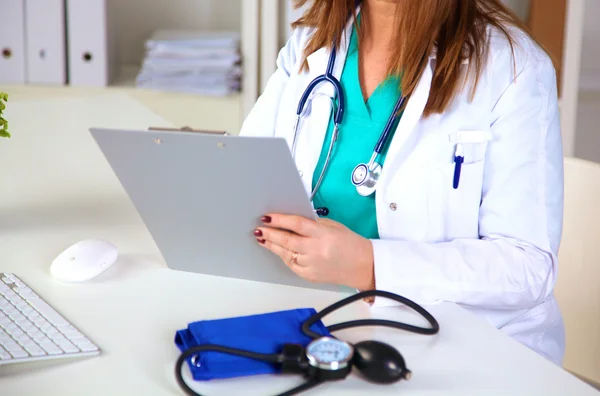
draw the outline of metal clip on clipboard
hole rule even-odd
[[[190,132],[206,134],[225,136],[226,136],[230,135],[226,132],[224,131],[214,131],[194,129],[190,127],[186,126],[185,126],[181,128],[175,128],[153,127],[149,127],[148,130],[151,131],[161,131],[186,132]]]

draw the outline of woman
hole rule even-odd
[[[332,74],[341,82],[345,110],[337,139],[321,183],[313,201],[315,208],[327,207],[330,215],[317,221],[276,213],[267,214],[255,234],[258,243],[278,255],[298,275],[311,281],[333,283],[363,290],[375,288],[395,292],[426,305],[447,300],[461,305],[550,360],[561,364],[564,346],[562,318],[553,294],[562,224],[563,182],[562,153],[555,72],[550,59],[523,30],[519,22],[498,0],[298,0],[295,4],[308,7],[278,59],[278,68],[244,124],[241,135],[283,137],[288,141],[308,193],[314,190],[327,161],[337,108],[331,105],[335,91],[331,83],[319,83],[309,97],[295,134],[296,109],[311,80],[325,73],[333,51],[336,55]],[[390,141],[377,157],[383,168],[373,195],[356,188],[351,178],[356,165],[369,160],[388,120],[396,121]],[[375,300],[373,306],[385,305],[387,300]],[[393,113],[396,104],[401,104],[401,111]]]

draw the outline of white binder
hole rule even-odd
[[[27,65],[26,82],[36,84],[53,84],[62,85],[66,83],[66,51],[65,0],[25,0],[25,21]]]
[[[24,0],[0,0],[0,83],[21,84],[25,82],[25,69],[26,65],[24,21]]]
[[[115,66],[116,61],[114,51],[115,30],[110,24],[107,0],[67,0],[67,26],[69,83],[73,86],[83,86],[98,87],[107,86],[114,76]]]
[[[260,0],[244,0],[240,2],[242,19],[241,24],[241,34],[243,38],[241,43],[241,47],[243,59],[243,75],[242,98],[242,118],[246,118],[255,104],[259,95],[260,65],[259,59],[260,55]]]
[[[281,5],[279,0],[262,0],[261,7],[261,57],[260,55],[261,63],[260,91],[263,92],[270,78],[275,71],[277,58],[280,48],[280,36],[279,32],[280,24],[280,7]]]

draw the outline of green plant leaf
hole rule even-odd
[[[0,92],[0,138],[2,137],[7,138],[11,136],[9,132],[8,131],[8,121],[4,118],[2,116],[3,111],[6,109],[6,104],[4,103],[8,101],[8,94],[3,92]]]

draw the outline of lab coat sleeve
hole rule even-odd
[[[539,50],[519,60],[522,64],[516,74],[505,72],[513,66],[512,57],[502,56],[502,60],[495,60],[489,79],[497,75],[507,80],[492,82],[497,95],[492,101],[491,128],[494,138],[487,150],[481,203],[479,213],[479,239],[464,239],[435,243],[383,240],[373,240],[376,284],[378,289],[392,291],[424,304],[447,301],[484,309],[529,309],[544,301],[552,292],[557,274],[557,255],[562,228],[563,194],[563,161],[555,71],[549,58]],[[388,300],[377,299],[375,306],[388,305]],[[493,73],[502,67],[504,72]]]
[[[289,78],[291,74],[297,71],[299,59],[301,55],[301,44],[305,33],[303,28],[298,28],[278,54],[276,71],[269,79],[262,94],[260,96],[245,120],[240,131],[240,136],[271,137],[275,135],[275,131],[280,102]]]

